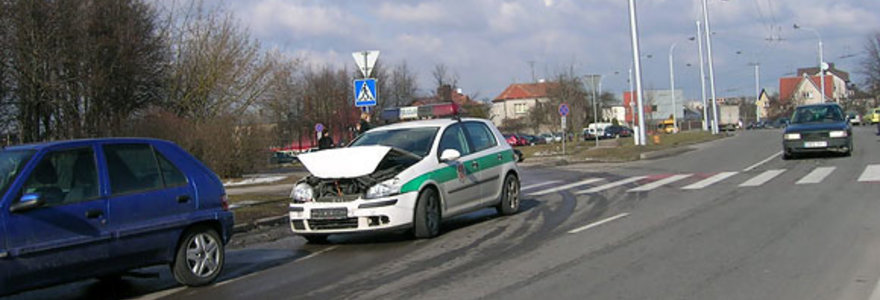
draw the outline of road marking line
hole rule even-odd
[[[572,234],[576,233],[596,227],[601,225],[618,219],[623,218],[629,215],[629,213],[622,213],[596,222],[568,231],[568,233]]]
[[[153,293],[141,296],[136,298],[132,298],[132,299],[139,300],[154,300],[166,297],[181,291],[187,288],[186,286],[181,286],[179,287],[173,288],[166,290],[160,291]]]
[[[647,176],[636,176],[614,182],[609,183],[591,188],[589,189],[576,192],[575,194],[579,194],[594,193],[602,191],[608,189],[620,186],[627,184],[647,178]]]
[[[678,181],[686,178],[692,176],[692,174],[678,174],[680,175],[675,175],[659,180],[650,183],[645,185],[641,186],[628,190],[628,192],[636,192],[649,191],[664,185]]]
[[[684,187],[681,189],[688,190],[692,190],[701,189],[726,179],[734,175],[738,174],[738,172],[722,172],[697,182]]]
[[[784,169],[778,169],[774,170],[769,170],[762,173],[758,175],[739,185],[741,187],[750,187],[759,186],[763,184],[777,176],[785,171]]]
[[[588,184],[600,181],[605,179],[599,178],[592,178],[573,183],[552,188],[547,189],[532,193],[528,195],[535,196],[543,195],[555,192],[568,189],[574,187]]]
[[[880,165],[876,164],[872,165],[868,165],[861,175],[858,180],[859,182],[874,181],[880,181]]]
[[[818,167],[796,182],[796,184],[808,184],[819,183],[836,169],[836,167]]]
[[[768,162],[773,159],[777,156],[781,155],[783,152],[784,151],[780,151],[776,153],[759,162],[752,165],[744,169],[743,172],[747,172],[758,167],[763,164]]]
[[[260,274],[260,271],[256,271],[245,275],[224,281],[214,284],[214,286],[221,286],[230,283],[238,281]],[[339,246],[332,246],[312,253],[299,259],[295,260],[290,263],[300,262],[311,258],[321,254],[335,249]]]
[[[556,180],[553,180],[549,181],[533,184],[526,186],[522,187],[521,190],[526,190],[542,186],[553,184],[561,182],[562,181]]]

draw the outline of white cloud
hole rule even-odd
[[[449,6],[445,6],[436,2],[423,2],[413,5],[390,3],[386,2],[381,4],[376,13],[378,17],[386,21],[396,21],[408,23],[428,23],[447,22],[454,21],[448,10]]]
[[[264,0],[258,2],[254,5],[249,5],[246,9],[247,18],[254,30],[261,34],[268,34],[272,32],[283,31],[293,34],[311,36],[334,35],[344,35],[349,33],[352,28],[356,28],[358,21],[354,14],[336,6],[318,5],[306,5],[299,1]]]

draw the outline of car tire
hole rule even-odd
[[[310,244],[324,244],[328,243],[328,236],[330,235],[324,234],[302,234],[304,235],[300,235]]]
[[[201,286],[206,285],[214,281],[219,275],[222,270],[225,259],[225,253],[224,246],[219,234],[213,229],[204,226],[200,226],[189,229],[185,232],[177,248],[175,259],[171,267],[174,277],[179,283],[189,286]]]
[[[500,203],[495,207],[499,214],[504,215],[511,215],[516,213],[519,211],[520,201],[520,183],[517,176],[511,174],[506,176],[502,187]]]
[[[782,159],[785,160],[790,160],[794,158],[794,154],[786,151],[784,153],[783,151]]]
[[[414,237],[419,239],[428,238],[433,238],[439,234],[441,222],[440,202],[436,191],[432,189],[426,189],[421,192],[418,198],[415,210],[413,231]]]

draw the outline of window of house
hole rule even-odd
[[[528,109],[528,108],[527,104],[523,103],[519,103],[514,105],[514,109],[516,114],[523,114],[527,113]]]

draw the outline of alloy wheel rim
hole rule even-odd
[[[187,265],[192,274],[201,277],[208,277],[214,274],[220,268],[220,249],[218,241],[212,236],[204,233],[200,233],[192,238],[187,247],[186,256]]]
[[[428,227],[432,232],[437,231],[439,209],[435,196],[430,196],[426,205],[426,211],[427,215],[426,222]]]
[[[509,207],[514,209],[518,208],[518,187],[516,181],[512,179],[509,180],[508,189],[508,194],[507,196],[509,200]]]

